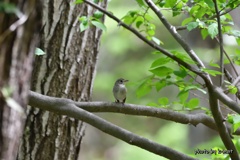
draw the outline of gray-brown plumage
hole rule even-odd
[[[127,88],[126,88],[124,83],[129,81],[122,78],[118,78],[120,79],[116,80],[115,84],[113,88],[113,94],[115,98],[115,102],[117,103],[121,103],[124,104],[126,100]]]

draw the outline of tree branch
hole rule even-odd
[[[29,99],[30,99],[29,105],[35,106],[39,108],[37,103],[47,104],[46,107],[56,108],[55,111],[57,110],[58,106],[62,106],[68,104],[76,105],[78,107],[90,112],[106,112],[121,113],[131,115],[146,116],[164,119],[166,120],[173,121],[177,123],[186,124],[191,124],[195,126],[201,123],[206,126],[210,128],[210,129],[217,130],[216,124],[215,123],[213,119],[205,114],[201,113],[195,114],[186,114],[180,113],[165,109],[160,108],[156,108],[139,105],[129,104],[124,104],[124,106],[121,105],[121,104],[105,102],[76,102],[69,99],[51,97],[42,95],[38,93],[30,91],[29,95]],[[240,130],[238,130],[233,134],[240,135]],[[228,130],[230,131],[231,130],[230,126],[228,126]],[[49,110],[50,109],[40,108],[45,110]],[[57,113],[59,112],[54,112]]]
[[[214,95],[216,95],[218,99],[228,107],[239,114],[240,114],[240,106],[234,101],[224,93],[222,89],[218,87],[214,87],[214,91],[213,89]]]
[[[124,141],[129,144],[137,146],[148,151],[164,157],[169,159],[188,160],[193,160],[195,159],[191,157],[174,150],[165,146],[159,144],[140,136],[134,134],[111,123],[93,114],[82,109],[77,107],[73,102],[72,100],[59,98],[55,98],[42,95],[37,93],[31,92],[30,91],[29,104],[31,106],[46,110],[51,111],[60,115],[66,115],[83,121],[93,126],[106,133]]]
[[[225,121],[223,117],[220,109],[219,104],[217,97],[214,93],[214,89],[210,87],[208,87],[209,92],[209,96],[210,106],[212,113],[213,116],[219,131],[219,134],[225,146],[228,150],[233,150],[232,154],[229,154],[230,158],[235,160],[239,160],[239,158],[237,150],[231,139],[231,137],[229,131],[227,130],[227,126],[225,125]]]
[[[178,63],[191,71],[195,73],[201,77],[204,78],[206,77],[206,73],[201,72],[200,70],[190,65],[177,57],[171,53],[159,46],[154,43],[155,42],[150,41],[141,34],[135,29],[133,27],[129,26],[123,22],[111,13],[107,11],[101,7],[87,0],[82,0],[86,3],[102,12],[109,17],[115,21],[120,25],[124,27],[126,29],[130,31],[134,34],[140,39],[153,48],[161,52],[168,57],[172,59]]]
[[[163,15],[160,10],[152,1],[153,0],[145,0],[145,1],[148,5],[154,12],[158,17],[159,19],[168,30],[175,39],[182,47],[188,54],[197,64],[199,68],[200,69],[205,67],[203,63],[199,58],[194,51],[183,39],[180,34],[179,35],[175,27],[170,24]],[[206,77],[208,81],[211,82],[211,79],[209,75],[207,74],[206,74],[207,76],[203,78],[205,79]]]

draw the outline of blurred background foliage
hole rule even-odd
[[[106,101],[113,102],[114,98],[112,92],[112,88],[116,80],[121,77],[130,80],[127,84],[128,92],[126,103],[130,103],[142,105],[146,105],[152,102],[157,102],[160,97],[168,97],[169,101],[175,100],[179,91],[177,87],[169,86],[158,92],[153,88],[149,94],[139,98],[136,94],[137,89],[142,82],[151,74],[148,70],[155,59],[159,58],[160,54],[152,54],[153,50],[134,35],[121,27],[107,16],[104,23],[107,27],[107,32],[104,32],[102,37],[96,75],[94,84],[92,101]],[[179,124],[160,119],[136,116],[132,116],[113,113],[98,113],[99,116],[109,121],[134,133],[145,137],[179,151],[193,155],[196,149],[210,149],[217,146],[223,147],[219,137],[215,137],[216,132],[212,131],[201,125],[196,127]],[[160,157],[142,149],[130,145],[106,134],[88,125],[84,136],[80,159],[83,160],[136,160],[160,160],[165,158]],[[203,41],[198,31],[194,30],[189,33],[188,31],[180,31],[180,33],[193,47],[200,58],[207,63],[211,60],[216,61],[218,49],[215,41],[209,38]],[[157,18],[153,17],[156,27],[156,37],[160,39],[163,43],[163,47],[170,50],[182,50],[179,45],[172,37]],[[140,9],[135,1],[117,1],[111,0],[107,10],[112,12],[116,16],[120,18],[124,17],[129,10]],[[183,15],[172,18],[172,13],[169,11],[162,11],[167,18],[174,26],[181,26],[181,22],[185,18]],[[209,159],[212,155],[202,155],[197,158],[204,159]],[[201,104],[207,104],[207,98],[202,100]],[[232,47],[228,47],[226,51],[231,51]]]

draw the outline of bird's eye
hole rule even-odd
[[[123,83],[123,80],[120,80],[121,83]]]

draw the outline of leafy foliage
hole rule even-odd
[[[99,11],[95,11],[97,12],[94,12],[94,14],[88,18],[89,17],[84,16],[80,17],[79,20],[81,22],[80,27],[80,31],[82,32],[88,28],[90,27],[88,26],[92,26],[92,25],[104,31],[107,31],[107,29],[105,25],[101,22],[102,16],[103,18],[103,13]]]

